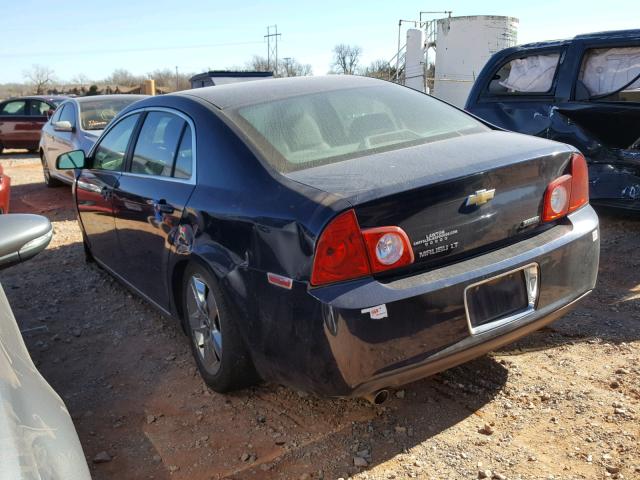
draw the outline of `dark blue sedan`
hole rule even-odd
[[[599,220],[588,203],[586,160],[573,147],[539,138],[498,131],[434,98],[397,85],[360,77],[334,76],[269,80],[200,89],[143,100],[123,110],[107,128],[86,158],[81,150],[58,157],[58,168],[76,168],[75,195],[87,256],[169,316],[179,319],[188,335],[200,373],[213,390],[222,392],[247,386],[262,378],[324,395],[365,396],[380,402],[388,389],[432,374],[502,346],[559,318],[595,287],[599,255]]]

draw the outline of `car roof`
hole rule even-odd
[[[245,105],[249,105],[280,100],[291,97],[328,91],[380,85],[388,83],[377,79],[352,75],[331,75],[327,76],[290,77],[286,78],[266,79],[193,89],[169,95],[196,97],[204,100],[223,110]]]
[[[148,95],[128,94],[111,94],[107,95],[97,95],[78,97],[74,97],[70,99],[78,103],[82,103],[89,102],[97,100],[108,100],[124,98],[131,99],[134,101],[149,97]]]
[[[606,40],[635,39],[640,39],[640,29],[629,29],[631,30],[604,31],[577,35],[570,39],[551,40],[518,45],[509,50],[517,51],[519,49],[532,49],[548,47],[563,46],[569,44],[575,40]]]

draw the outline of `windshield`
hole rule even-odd
[[[79,102],[81,126],[83,130],[103,130],[112,119],[124,108],[140,98],[134,98],[98,99],[89,101]]]
[[[350,158],[463,135],[488,131],[487,127],[472,117],[426,95],[404,87],[388,85],[329,91],[241,107],[229,113],[240,128],[254,141],[266,160],[279,172],[286,173],[323,164],[339,162]]]

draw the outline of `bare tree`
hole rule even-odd
[[[265,57],[254,55],[250,61],[246,63],[247,70],[262,72],[273,71],[269,63]]]
[[[394,78],[396,69],[395,66],[391,66],[387,60],[379,59],[374,61],[367,67],[361,72],[365,76],[386,80],[390,80]]]
[[[53,77],[54,73],[53,69],[46,66],[34,64],[31,69],[23,73],[28,82],[33,85],[36,94],[41,95],[45,93],[44,88],[53,81]]]
[[[305,76],[312,75],[312,68],[310,64],[302,64],[298,62],[295,58],[290,57],[286,57],[279,62],[280,63],[279,68],[280,76],[284,77]]]
[[[351,74],[355,74],[362,52],[361,47],[342,44],[340,44],[335,46],[333,50],[334,58],[332,66],[335,68],[336,73],[353,75]]]
[[[116,85],[129,86],[135,86],[140,85],[143,81],[145,77],[134,75],[126,69],[116,69],[110,76],[105,79],[105,82]]]

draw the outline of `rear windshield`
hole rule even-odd
[[[138,99],[137,97],[135,98],[99,99],[90,101],[79,102],[81,124],[83,130],[103,130],[112,119],[124,108]]]
[[[286,173],[319,165],[338,162],[352,158],[453,137],[488,131],[487,127],[470,116],[426,95],[407,88],[391,84],[387,85],[329,91],[241,107],[229,113],[240,128],[253,140],[265,159],[279,172]]]

